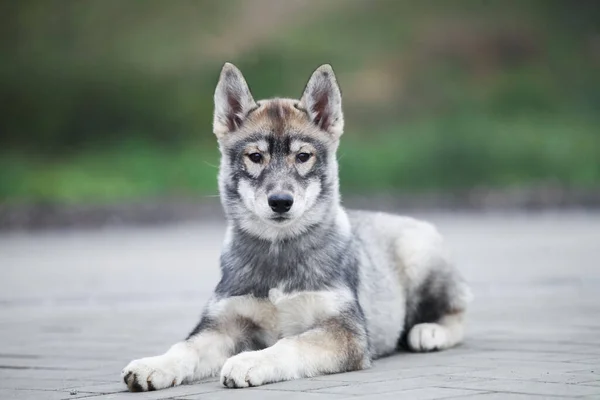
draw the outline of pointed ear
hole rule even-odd
[[[240,70],[232,64],[225,63],[220,74],[220,78],[215,91],[214,98],[214,107],[213,132],[219,137],[227,133],[237,130],[242,124],[248,112],[256,106],[247,84]]]
[[[310,118],[319,128],[336,136],[340,136],[343,132],[344,121],[342,107],[341,93],[332,68],[328,63],[317,68],[309,80],[307,84],[300,102],[300,106],[306,110]]]

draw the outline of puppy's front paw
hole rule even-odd
[[[242,388],[252,386],[258,386],[272,381],[274,377],[273,375],[274,369],[271,362],[258,351],[252,351],[250,352],[244,352],[230,358],[225,362],[221,372],[221,381],[224,386],[231,388]]]
[[[448,342],[447,331],[445,327],[435,323],[422,323],[414,326],[410,331],[408,337],[408,343],[411,350],[416,351],[424,352],[444,349]]]
[[[121,376],[130,391],[134,392],[151,391],[174,386],[180,384],[182,380],[178,375],[177,363],[165,356],[156,356],[135,360],[128,364],[122,371]]]

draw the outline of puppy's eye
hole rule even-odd
[[[297,154],[296,158],[298,162],[303,163],[307,162],[310,159],[311,155],[312,154],[306,153],[301,153]]]
[[[252,154],[248,154],[248,158],[253,162],[256,163],[260,163],[262,160],[262,155],[259,153],[250,153]]]

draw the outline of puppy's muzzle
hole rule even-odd
[[[278,194],[273,194],[268,197],[268,203],[271,209],[275,212],[279,214],[283,214],[288,212],[291,208],[293,204],[294,200],[291,194],[284,193],[276,193]]]

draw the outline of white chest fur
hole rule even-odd
[[[272,344],[280,338],[296,335],[306,331],[317,323],[339,315],[346,305],[354,300],[351,292],[346,289],[337,289],[325,291],[307,291],[287,293],[275,288],[270,290],[268,298],[257,298],[253,296],[236,296],[211,302],[208,307],[210,316],[221,323],[226,330],[238,329],[240,318],[248,319],[264,331],[268,344]]]

